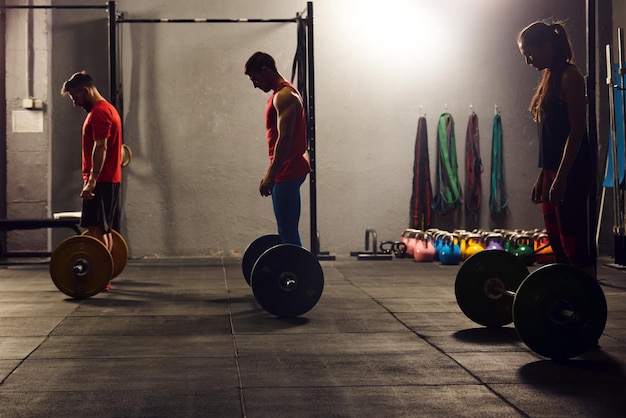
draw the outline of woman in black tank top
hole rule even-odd
[[[596,251],[593,236],[595,214],[596,162],[596,147],[589,143],[586,127],[586,113],[585,82],[580,70],[575,66],[569,37],[561,22],[553,23],[538,21],[524,28],[518,36],[518,46],[527,63],[543,73],[529,107],[529,111],[538,125],[539,153],[539,163],[540,171],[532,191],[531,198],[533,203],[541,204],[546,228],[557,262],[570,264],[579,267],[595,278]]]

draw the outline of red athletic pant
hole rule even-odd
[[[593,188],[594,173],[590,170],[573,171],[569,173],[566,191],[565,199],[556,206],[548,201],[549,190],[556,175],[555,171],[543,169],[542,198],[542,209],[545,227],[557,263],[564,263],[583,268],[595,266],[595,252],[590,236],[590,224],[588,202],[590,193]]]

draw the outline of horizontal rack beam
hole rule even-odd
[[[177,19],[162,19],[158,18],[150,19],[143,19],[139,18],[135,19],[118,18],[115,23],[293,23],[297,22],[297,18],[285,19],[248,19],[244,18],[238,19],[209,19],[197,18],[189,19],[191,18]]]
[[[0,9],[107,9],[108,5],[66,5],[65,6],[61,5],[8,5],[0,6]]]

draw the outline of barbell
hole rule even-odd
[[[113,249],[110,253],[104,244],[96,238],[89,236],[85,233],[67,238],[60,243],[52,253],[49,266],[50,275],[54,284],[61,292],[75,299],[84,299],[95,295],[102,291],[109,281],[121,274],[126,265],[128,258],[128,246],[123,237],[116,231],[112,231],[113,243]]]
[[[566,264],[550,264],[540,267],[530,274],[525,264],[517,256],[502,250],[485,250],[471,256],[463,264],[456,275],[455,288],[456,300],[463,313],[474,322],[489,327],[499,327],[513,322],[518,336],[531,350],[542,356],[556,360],[564,360],[581,355],[596,345],[604,330],[607,318],[607,306],[604,294],[596,280],[580,269]]]
[[[324,283],[324,275],[320,263],[312,253],[300,246],[289,244],[283,244],[279,235],[272,234],[262,236],[254,240],[245,251],[242,262],[242,269],[245,280],[251,286],[255,298],[261,307],[271,314],[278,317],[291,318],[303,315],[315,306],[319,300],[323,291]]]

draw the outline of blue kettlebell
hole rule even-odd
[[[458,235],[453,234],[449,234],[442,238],[442,243],[439,258],[441,264],[446,265],[456,265],[460,263],[461,259],[461,252]]]

